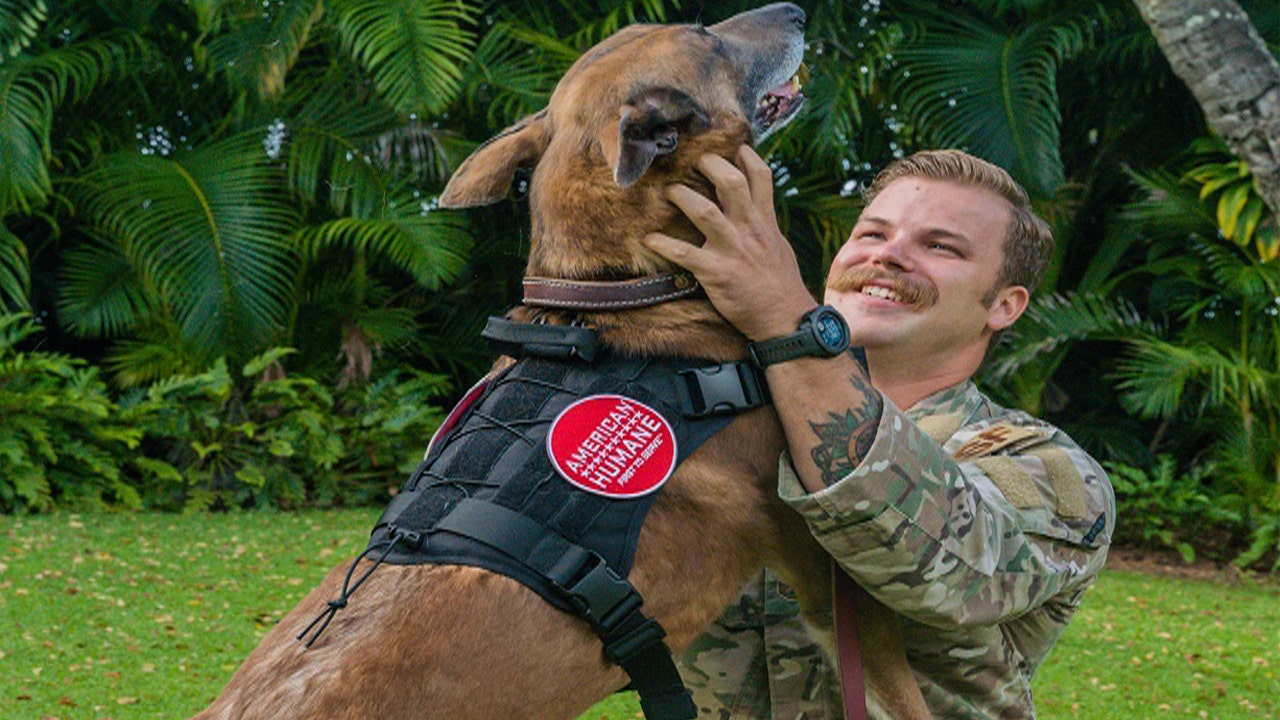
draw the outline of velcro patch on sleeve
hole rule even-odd
[[[1017,444],[1028,445],[1048,437],[1044,431],[1035,428],[1015,425],[1007,422],[1001,422],[984,429],[964,443],[953,455],[956,460],[963,461],[994,454],[999,451]]]
[[[934,415],[922,417],[915,423],[920,430],[940,444],[945,444],[959,428],[963,421],[963,417],[955,412],[950,414]]]
[[[1044,447],[1030,450],[1028,454],[1036,457],[1042,460],[1057,500],[1056,513],[1061,518],[1074,520],[1083,518],[1086,513],[1086,491],[1083,478],[1069,454],[1059,447]]]
[[[1015,459],[1008,457],[981,457],[973,461],[988,477],[1012,505],[1021,509],[1043,507],[1047,505],[1046,499],[1037,487],[1030,474]]]

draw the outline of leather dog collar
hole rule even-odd
[[[677,299],[705,296],[702,288],[691,273],[675,273],[621,281],[591,281],[538,277],[524,278],[524,304],[528,306],[580,310],[608,310],[646,307]]]

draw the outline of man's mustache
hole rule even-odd
[[[936,303],[938,298],[937,290],[930,284],[910,278],[898,272],[881,269],[860,267],[849,269],[839,274],[828,277],[826,288],[838,292],[856,292],[868,284],[873,282],[881,286],[887,284],[903,303],[918,309],[925,309]]]

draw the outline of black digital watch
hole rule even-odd
[[[839,312],[831,306],[825,305],[811,310],[802,317],[798,330],[791,334],[763,341],[748,343],[748,349],[752,363],[762,369],[770,365],[801,357],[833,357],[846,351],[850,345],[850,332],[847,324]]]

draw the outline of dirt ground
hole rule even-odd
[[[1280,576],[1242,570],[1229,562],[1202,560],[1186,563],[1178,553],[1171,551],[1164,552],[1118,546],[1112,547],[1104,570],[1116,570],[1189,579],[1217,581],[1232,584],[1247,582],[1280,584]]]

